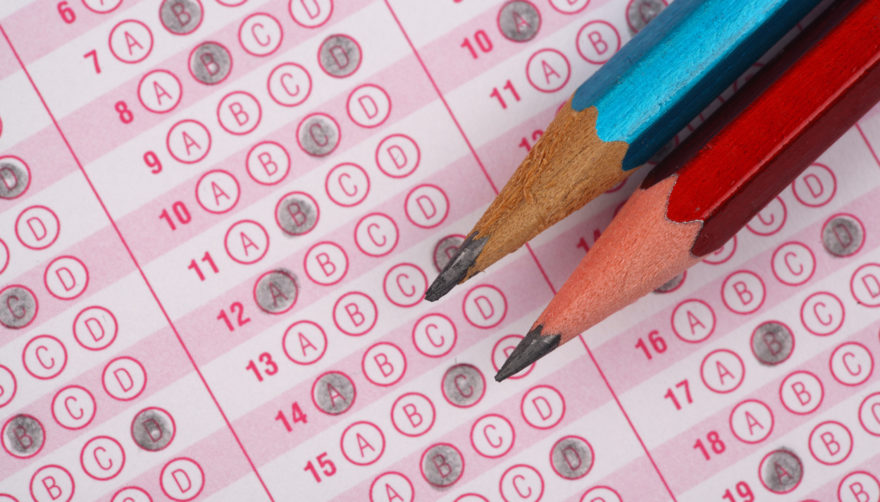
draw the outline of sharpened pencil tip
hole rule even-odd
[[[486,242],[487,237],[474,238],[475,233],[473,233],[461,244],[456,252],[427,290],[424,297],[429,301],[436,301],[445,295],[457,284],[465,278],[470,268],[474,265]]]
[[[528,332],[528,333],[515,348],[495,376],[495,380],[500,382],[524,369],[558,347],[561,338],[561,334],[547,335],[540,334],[544,326],[540,325]]]

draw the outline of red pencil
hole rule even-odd
[[[728,240],[880,99],[880,0],[844,0],[836,4],[800,36],[650,174],[625,205],[506,361],[495,380],[503,380],[633,301],[660,286],[724,244]]]

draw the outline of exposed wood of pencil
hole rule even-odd
[[[645,162],[751,64],[756,60],[817,4],[819,0],[677,0],[620,50],[587,81],[579,87],[484,216],[426,292],[426,299],[436,301],[459,283],[480,272],[548,227],[624,179],[630,171]]]
[[[471,234],[475,239],[486,238],[484,246],[466,275],[465,280],[516,249],[542,231],[625,179],[632,171],[622,171],[621,163],[628,146],[625,142],[604,142],[595,134],[596,108],[589,108],[577,113],[566,103],[559,113],[475,226]]]
[[[786,51],[770,65],[788,69],[741,112],[733,108],[740,103],[730,101],[706,125],[720,132],[699,148],[689,148],[697,153],[675,173],[658,180],[653,176],[634,194],[536,322],[544,334],[560,334],[563,343],[644,294],[664,283],[725,242],[880,99],[880,0],[846,1],[842,4],[857,4],[849,15],[798,60],[798,51]],[[803,36],[808,42],[817,37],[814,29]],[[682,231],[683,225],[693,230],[693,236]],[[759,88],[763,82],[758,80],[748,85]],[[668,172],[668,163],[661,172]]]
[[[880,0],[840,0],[818,25],[812,26],[768,66],[768,72],[749,83],[742,96],[725,104],[704,125],[705,131],[688,139],[679,153],[661,163],[623,207],[494,377],[500,382],[696,263],[701,257],[719,247],[880,99]]]
[[[689,251],[701,227],[700,222],[679,223],[668,220],[665,215],[666,202],[675,182],[674,176],[662,181],[650,190],[640,190],[634,193],[618,213],[613,224],[606,229],[534,325],[543,325],[544,334],[559,333],[563,343],[659,286],[698,261]]]

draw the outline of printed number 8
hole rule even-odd
[[[125,101],[119,101],[115,103],[114,108],[119,114],[119,119],[125,124],[131,123],[133,120],[133,114]]]

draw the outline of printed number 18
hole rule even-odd
[[[706,436],[706,443],[704,443],[702,439],[697,439],[692,448],[699,451],[705,460],[710,460],[713,453],[716,455],[723,453],[727,447],[717,431],[710,431]]]

